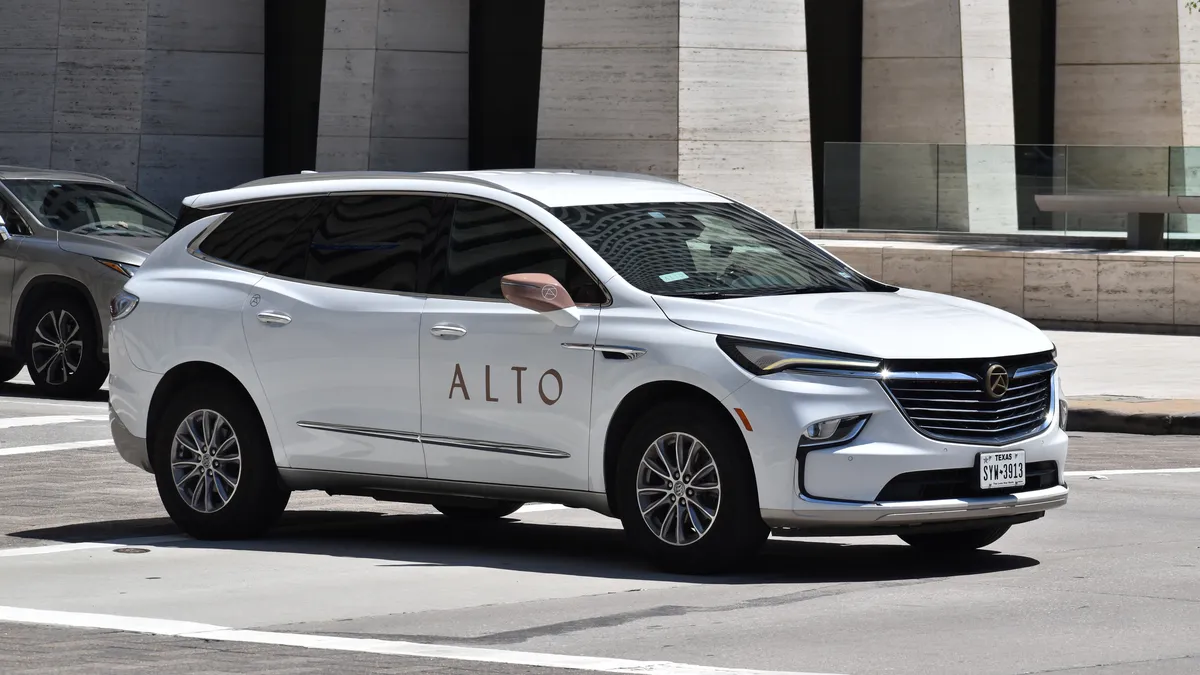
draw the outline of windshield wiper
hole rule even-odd
[[[850,289],[837,286],[828,285],[824,286],[797,287],[781,288],[768,288],[759,290],[757,294],[763,296],[796,295],[807,294],[854,292]]]
[[[689,292],[669,293],[660,294],[669,297],[674,297],[694,299],[710,299],[714,300],[723,299],[729,299],[753,297],[753,294],[743,292],[729,291],[693,291]]]

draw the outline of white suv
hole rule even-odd
[[[786,536],[898,535],[911,545],[944,552],[975,550],[1066,502],[1066,438],[1053,343],[1023,319],[975,302],[888,286],[865,277],[759,211],[713,193],[655,178],[598,172],[496,171],[446,174],[317,174],[265,180],[187,199],[188,222],[153,253],[111,306],[111,427],[122,457],[154,474],[167,512],[187,533],[200,538],[254,537],[275,523],[294,489],[431,504],[450,517],[502,519],[527,502],[557,503],[619,517],[632,540],[662,567],[691,573],[724,570],[755,552],[770,532]]]

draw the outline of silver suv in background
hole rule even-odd
[[[108,374],[107,344],[108,304],[149,254],[172,232],[176,217],[136,193],[104,177],[78,173],[0,166],[0,382],[11,380],[26,366],[38,390],[54,396],[83,396],[99,390]]]

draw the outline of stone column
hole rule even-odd
[[[1183,0],[1058,0],[1056,81],[1055,142],[1062,145],[1099,147],[1068,147],[1058,169],[1061,187],[1071,193],[1130,191],[1161,195],[1200,190],[1200,158],[1192,151],[1169,147],[1200,146],[1200,14],[1190,14]],[[1125,216],[1071,216],[1067,224],[1071,229],[1125,230]],[[1172,216],[1171,229],[1179,231],[1190,218]]]
[[[65,0],[0,0],[0,68],[6,74],[0,78],[0,163],[100,173],[137,189],[173,212],[185,196],[262,176],[263,60],[264,9],[261,0]]]
[[[752,203],[788,225],[813,228],[813,192],[809,124],[806,40],[803,3],[796,0],[749,0],[735,3],[724,0],[546,0],[537,154],[537,165],[546,168],[591,168],[655,174],[712,190]]]
[[[895,229],[932,229],[980,232],[1014,232],[1017,224],[1011,53],[1008,0],[865,0],[864,8],[862,142],[889,144],[863,147],[861,224],[865,227]]]
[[[454,170],[468,167],[469,0],[327,0],[325,37],[316,168],[320,170]]]

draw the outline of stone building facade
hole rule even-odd
[[[797,228],[818,226],[837,214],[825,186],[837,191],[838,151],[857,180],[845,183],[853,204],[884,204],[887,214],[856,207],[862,223],[928,207],[912,185],[929,183],[918,172],[897,176],[895,156],[864,153],[838,143],[881,142],[948,146],[951,150],[933,163],[955,179],[939,179],[938,214],[953,230],[1010,231],[1021,207],[1012,189],[1022,157],[996,148],[1029,145],[1200,145],[1200,20],[1180,0],[82,0],[0,0],[0,162],[106,173],[173,209],[185,195],[266,175],[310,169],[434,170],[511,167],[600,168],[661,174],[748,200]],[[1153,155],[1125,181],[1157,180],[1162,162]],[[1092,175],[1112,168],[1081,164]]]

